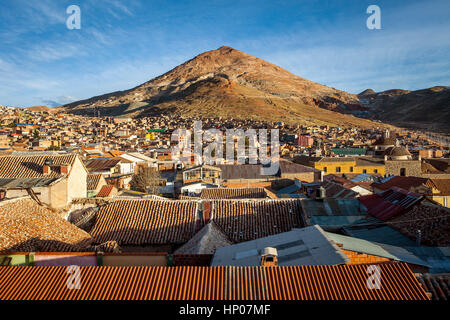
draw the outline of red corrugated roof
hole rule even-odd
[[[402,213],[421,200],[422,196],[419,194],[407,191],[397,187],[393,187],[388,190],[380,194],[373,194],[359,197],[360,202],[367,208],[369,214],[381,220],[386,221]]]
[[[109,197],[110,195],[113,190],[114,186],[112,185],[104,185],[97,194],[96,197]]]
[[[367,289],[367,265],[311,266],[259,267],[81,267],[81,288],[69,290],[66,285],[69,275],[66,267],[0,267],[0,283],[7,284],[0,287],[0,300],[430,300],[407,265],[402,263],[378,264],[381,270],[381,289]]]

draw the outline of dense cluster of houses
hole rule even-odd
[[[22,299],[182,299],[376,299],[447,300],[450,268],[450,177],[448,151],[442,146],[440,155],[434,151],[432,159],[413,151],[408,142],[421,137],[408,133],[366,132],[336,128],[290,128],[282,123],[271,124],[283,130],[282,157],[277,160],[278,170],[270,175],[262,174],[264,164],[244,163],[182,164],[171,158],[170,133],[180,122],[164,118],[150,124],[157,129],[148,130],[148,118],[139,120],[94,118],[88,123],[79,116],[43,113],[24,119],[30,112],[3,109],[2,134],[7,137],[0,160],[0,282],[8,281],[8,288],[0,291],[0,300]],[[91,283],[77,291],[66,290],[65,266],[80,265],[82,277]],[[155,192],[136,190],[132,181],[147,169],[157,173],[158,187]],[[385,285],[375,290],[367,287],[368,267],[380,270]],[[35,146],[32,142],[42,139],[59,141],[50,147]],[[21,279],[27,278],[28,287],[42,286],[34,293],[23,289]],[[117,294],[113,297],[103,295],[105,288],[113,288]],[[43,273],[41,266],[58,266]],[[205,121],[210,128],[216,125],[212,120]],[[221,126],[232,126],[230,122],[222,121]],[[264,125],[250,122],[238,125]],[[180,282],[186,283],[180,289],[175,285]],[[179,120],[188,125],[190,120]]]

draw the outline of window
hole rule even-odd
[[[374,173],[378,173],[378,170],[376,169],[374,169]]]
[[[323,170],[325,172],[327,172],[327,167],[324,167]]]
[[[353,168],[352,165],[349,169],[350,172],[353,172]]]
[[[367,173],[367,170],[365,169],[363,169],[363,173]]]
[[[400,171],[400,176],[406,176],[406,168],[401,168]]]
[[[341,171],[341,167],[336,167],[336,173],[340,173]]]

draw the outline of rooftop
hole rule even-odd
[[[192,201],[143,200],[116,200],[100,208],[96,215],[96,220],[94,226],[90,232],[96,243],[101,243],[106,241],[115,240],[120,244],[129,245],[163,244],[176,243],[185,243],[193,237],[196,220],[196,202]]]
[[[72,165],[77,157],[75,154],[58,155],[50,154],[40,154],[42,155],[16,156],[11,155],[7,156],[0,156],[0,178],[54,178],[63,176],[57,167],[61,165]],[[46,160],[51,160],[53,163],[48,174],[43,174],[43,167]]]
[[[386,263],[378,265],[383,276],[383,284],[379,290],[370,290],[367,286],[367,266],[361,265],[254,267],[94,267],[80,266],[80,275],[84,282],[79,290],[70,290],[67,286],[67,280],[71,275],[67,273],[67,267],[29,267],[13,266],[0,268],[0,283],[8,281],[10,285],[0,290],[0,300],[293,300],[430,300],[407,265],[402,263]],[[40,290],[28,290],[39,285]]]
[[[238,199],[259,198],[266,198],[267,196],[266,192],[265,192],[264,188],[209,188],[201,190],[200,198],[207,199]]]
[[[0,219],[2,222],[0,225],[0,251],[14,251],[18,252],[22,251],[26,252],[35,251],[76,251],[85,250],[91,244],[92,240],[89,234],[73,225],[45,206],[41,206],[31,199],[26,197],[0,202]]]
[[[342,253],[338,247],[331,243],[322,229],[318,226],[312,226],[300,229],[294,229],[291,231],[278,234],[216,249],[211,266],[257,266],[261,265],[261,257],[266,247],[271,247],[277,249],[277,255],[278,265],[282,266],[305,265],[329,265],[344,264],[350,260]]]

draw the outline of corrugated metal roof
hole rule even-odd
[[[16,188],[25,189],[39,187],[48,186],[60,179],[61,178],[20,178],[14,179],[16,178],[0,178],[0,187],[3,189],[18,189]]]
[[[409,251],[404,248],[381,243],[373,242],[362,239],[340,235],[334,233],[326,232],[326,236],[336,243],[341,244],[343,249],[363,253],[374,255],[400,261],[423,266],[430,267],[430,265],[418,257],[413,253]]]
[[[0,282],[9,284],[0,288],[0,300],[430,300],[407,265],[400,263],[379,264],[382,288],[370,290],[367,286],[368,277],[367,266],[363,265],[270,267],[102,267],[80,266],[80,289],[67,289],[67,281],[70,276],[67,267],[0,267]]]
[[[352,227],[343,227],[344,232],[350,236],[363,239],[370,241],[374,241],[391,245],[404,247],[409,246],[415,246],[416,242],[410,239],[398,231],[393,228],[388,226],[364,227],[350,226]]]
[[[271,247],[277,249],[277,258],[279,266],[286,266],[293,265],[297,266],[304,265],[331,265],[344,264],[350,261],[344,253],[328,239],[324,232],[318,225],[298,229],[294,229],[290,231],[254,240],[228,246],[217,248],[211,265],[216,266],[257,266],[261,265],[261,257],[266,247]]]
[[[407,191],[397,187],[393,187],[380,194],[373,194],[359,197],[360,202],[366,207],[371,215],[381,220],[386,221],[402,213],[413,205],[422,200],[422,196],[419,194]]]

